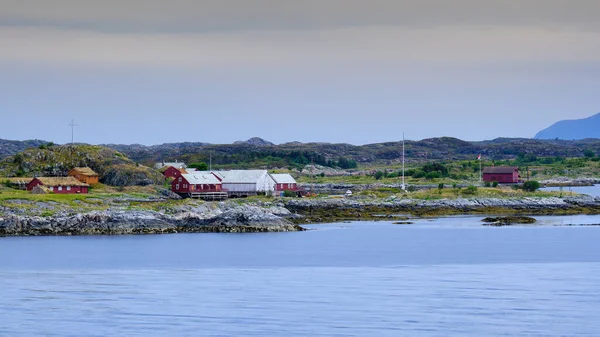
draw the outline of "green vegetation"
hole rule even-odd
[[[189,168],[194,168],[201,171],[207,171],[209,168],[207,164],[203,162],[195,162],[197,163],[192,163],[186,166]]]
[[[528,192],[534,192],[540,188],[540,185],[538,181],[535,181],[531,180],[533,181],[528,181],[523,184],[523,190],[527,191]]]
[[[162,182],[163,178],[160,173],[148,167],[140,165],[119,152],[103,146],[79,145],[69,145],[59,146],[49,143],[40,145],[36,148],[31,148],[0,161],[0,176],[11,177],[56,176],[65,176],[73,167],[90,167],[99,174],[103,183],[117,186],[148,185]]]

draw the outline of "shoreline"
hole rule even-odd
[[[303,231],[302,224],[312,224],[358,220],[405,220],[410,217],[437,217],[453,215],[545,215],[600,214],[600,199],[587,196],[561,197],[491,198],[464,198],[429,200],[407,199],[390,200],[386,199],[276,199],[269,201],[251,201],[246,204],[241,204],[233,201],[179,205],[165,211],[123,209],[81,212],[46,216],[19,214],[4,207],[0,220],[0,236],[113,235],[188,233],[249,233]]]

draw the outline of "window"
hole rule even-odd
[[[182,182],[182,178],[180,176],[178,181],[181,182]]]
[[[179,186],[181,185],[177,184],[176,185],[176,189],[179,189]]]
[[[71,190],[71,186],[67,186],[66,190],[67,188],[67,191],[69,191]]]
[[[58,186],[58,191],[62,191],[62,186]]]

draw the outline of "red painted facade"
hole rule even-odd
[[[298,189],[297,184],[295,183],[277,183],[279,184],[275,184],[275,191],[287,191],[285,190],[293,191],[297,191]]]
[[[220,192],[224,191],[221,184],[190,184],[185,177],[181,176],[176,177],[172,184],[172,191],[176,193],[201,193],[216,192]]]
[[[185,171],[183,172],[180,170],[172,166],[169,166],[163,173],[163,175],[167,178],[174,178],[178,177],[183,173],[185,173]]]
[[[485,168],[483,172],[483,181],[488,182],[509,183],[518,183],[520,179],[518,168],[514,167],[493,167],[489,168]]]
[[[90,191],[88,186],[71,186],[67,185],[63,186],[59,185],[60,186],[50,186],[44,185],[39,179],[35,178],[26,186],[27,191],[32,191],[35,187],[40,185],[46,187],[52,192],[56,194],[86,194]]]

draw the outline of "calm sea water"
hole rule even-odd
[[[600,324],[597,319],[600,306],[600,226],[551,226],[600,222],[599,216],[569,216],[564,217],[538,217],[542,226],[504,227],[482,227],[478,217],[455,217],[417,220],[414,225],[394,225],[390,222],[347,223],[308,226],[315,230],[299,233],[243,234],[182,234],[149,236],[0,238],[0,336],[42,335],[47,336],[195,336],[200,335],[309,336],[434,336],[463,335],[600,336]]]

